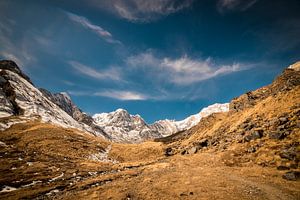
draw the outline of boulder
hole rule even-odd
[[[296,149],[292,147],[292,148],[282,150],[279,155],[281,156],[279,157],[290,160],[295,160],[297,156],[297,154]]]
[[[287,180],[294,181],[300,180],[300,172],[298,171],[288,171],[290,172],[286,172],[282,177],[282,178]]]
[[[165,155],[167,156],[171,156],[175,154],[174,153],[172,149],[173,148],[168,147],[165,151]]]
[[[193,154],[197,153],[198,149],[194,146],[195,147],[191,147],[191,148],[187,150],[188,154]]]
[[[269,138],[271,139],[275,139],[280,140],[285,138],[286,136],[286,134],[282,131],[274,131],[269,133]]]
[[[263,130],[261,129],[257,130],[255,130],[251,133],[250,134],[245,136],[244,139],[245,142],[249,142],[249,141],[261,138],[263,135]]]

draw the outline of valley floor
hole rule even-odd
[[[50,125],[35,122],[26,124],[18,124],[0,134],[0,184],[2,188],[0,194],[0,199],[141,199],[290,199],[300,199],[300,182],[284,180],[281,176],[287,171],[280,171],[274,168],[260,166],[250,162],[241,164],[237,163],[229,166],[227,160],[228,152],[200,152],[190,155],[182,155],[166,156],[164,143],[156,142],[147,142],[140,144],[111,144],[98,138],[69,129],[63,129]]]
[[[107,183],[103,182],[104,179],[100,177],[95,177],[82,184],[85,185],[92,183],[94,184],[98,183],[103,185],[86,189],[82,191],[70,191],[63,194],[60,198],[71,199],[78,197],[85,199],[175,199],[290,199],[300,199],[299,182],[290,182],[282,179],[282,173],[275,170],[255,166],[243,167],[232,167],[224,166],[220,159],[219,155],[207,153],[201,153],[190,156],[175,156],[171,159],[167,159],[145,166],[127,170],[115,175],[107,176],[105,180],[111,180]]]

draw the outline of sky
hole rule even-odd
[[[180,120],[192,114],[199,112],[202,108],[215,103],[225,103],[242,94],[271,83],[273,79],[281,73],[284,68],[300,59],[300,0],[146,0],[4,0],[0,0],[0,59],[13,59],[30,78],[36,86],[47,89],[52,92],[67,92],[75,103],[85,112],[91,115],[97,113],[113,111],[121,107],[133,114],[139,114],[149,123],[165,118]]]

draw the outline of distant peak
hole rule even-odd
[[[296,71],[300,71],[300,61],[297,62],[289,66],[288,69],[292,69]]]

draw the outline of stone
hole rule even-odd
[[[209,146],[208,145],[208,139],[204,138],[206,139],[201,139],[197,144],[198,147],[201,148]]]
[[[285,125],[281,125],[277,127],[277,130],[281,131],[286,129],[286,126]]]
[[[248,153],[252,153],[256,152],[256,147],[250,147],[247,151]]]
[[[197,148],[195,147],[190,147],[192,148],[188,149],[188,154],[193,154],[197,153]]]
[[[172,148],[168,147],[165,151],[165,155],[167,156],[171,156],[174,155]]]
[[[288,122],[288,119],[285,117],[281,117],[279,118],[280,124],[284,124]]]
[[[263,130],[259,129],[261,130],[256,130],[251,133],[251,134],[244,137],[244,141],[246,142],[250,142],[249,141],[261,138],[263,135]]]
[[[290,172],[286,172],[282,177],[282,178],[287,180],[294,181],[300,180],[300,172],[298,171],[288,171]]]
[[[293,148],[287,149],[283,149],[285,150],[281,151],[279,155],[281,156],[279,157],[290,160],[295,160],[297,155],[296,149],[292,147]]]
[[[272,139],[276,139],[280,140],[285,138],[286,136],[286,134],[284,132],[280,131],[273,131],[275,132],[270,132],[269,134],[269,138]]]

